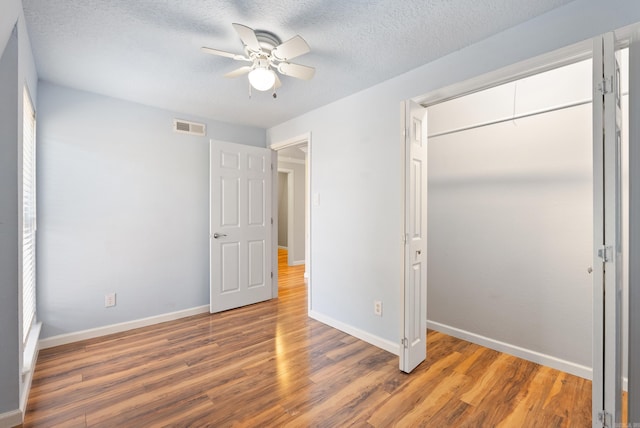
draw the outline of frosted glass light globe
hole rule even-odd
[[[275,76],[273,71],[267,68],[258,67],[254,69],[248,74],[248,78],[253,88],[260,91],[266,91],[274,87],[275,80]]]

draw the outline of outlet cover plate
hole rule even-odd
[[[377,300],[375,301],[374,302],[374,314],[378,316],[382,316],[382,302],[378,300]]]

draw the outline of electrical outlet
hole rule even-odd
[[[114,292],[110,293],[105,294],[105,306],[106,308],[115,306],[116,304],[116,293]]]
[[[382,302],[378,300],[377,300],[375,301],[374,302],[374,314],[378,316],[382,316]]]

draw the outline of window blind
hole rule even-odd
[[[36,310],[36,188],[35,173],[36,169],[35,146],[36,128],[35,111],[28,90],[24,87],[23,128],[22,187],[23,226],[22,235],[22,301],[23,343],[26,341],[35,318]]]

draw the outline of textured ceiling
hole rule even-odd
[[[233,123],[269,127],[400,74],[569,2],[564,0],[263,0],[23,0],[24,11],[40,78],[54,83],[167,109]],[[254,92],[249,100],[247,76],[227,80],[223,75],[245,63],[202,53],[199,48],[205,46],[241,53],[242,46],[232,26],[234,22],[273,32],[285,41],[298,33],[309,43],[311,52],[292,61],[317,68],[312,81],[302,81],[284,76],[276,100],[268,93]]]

